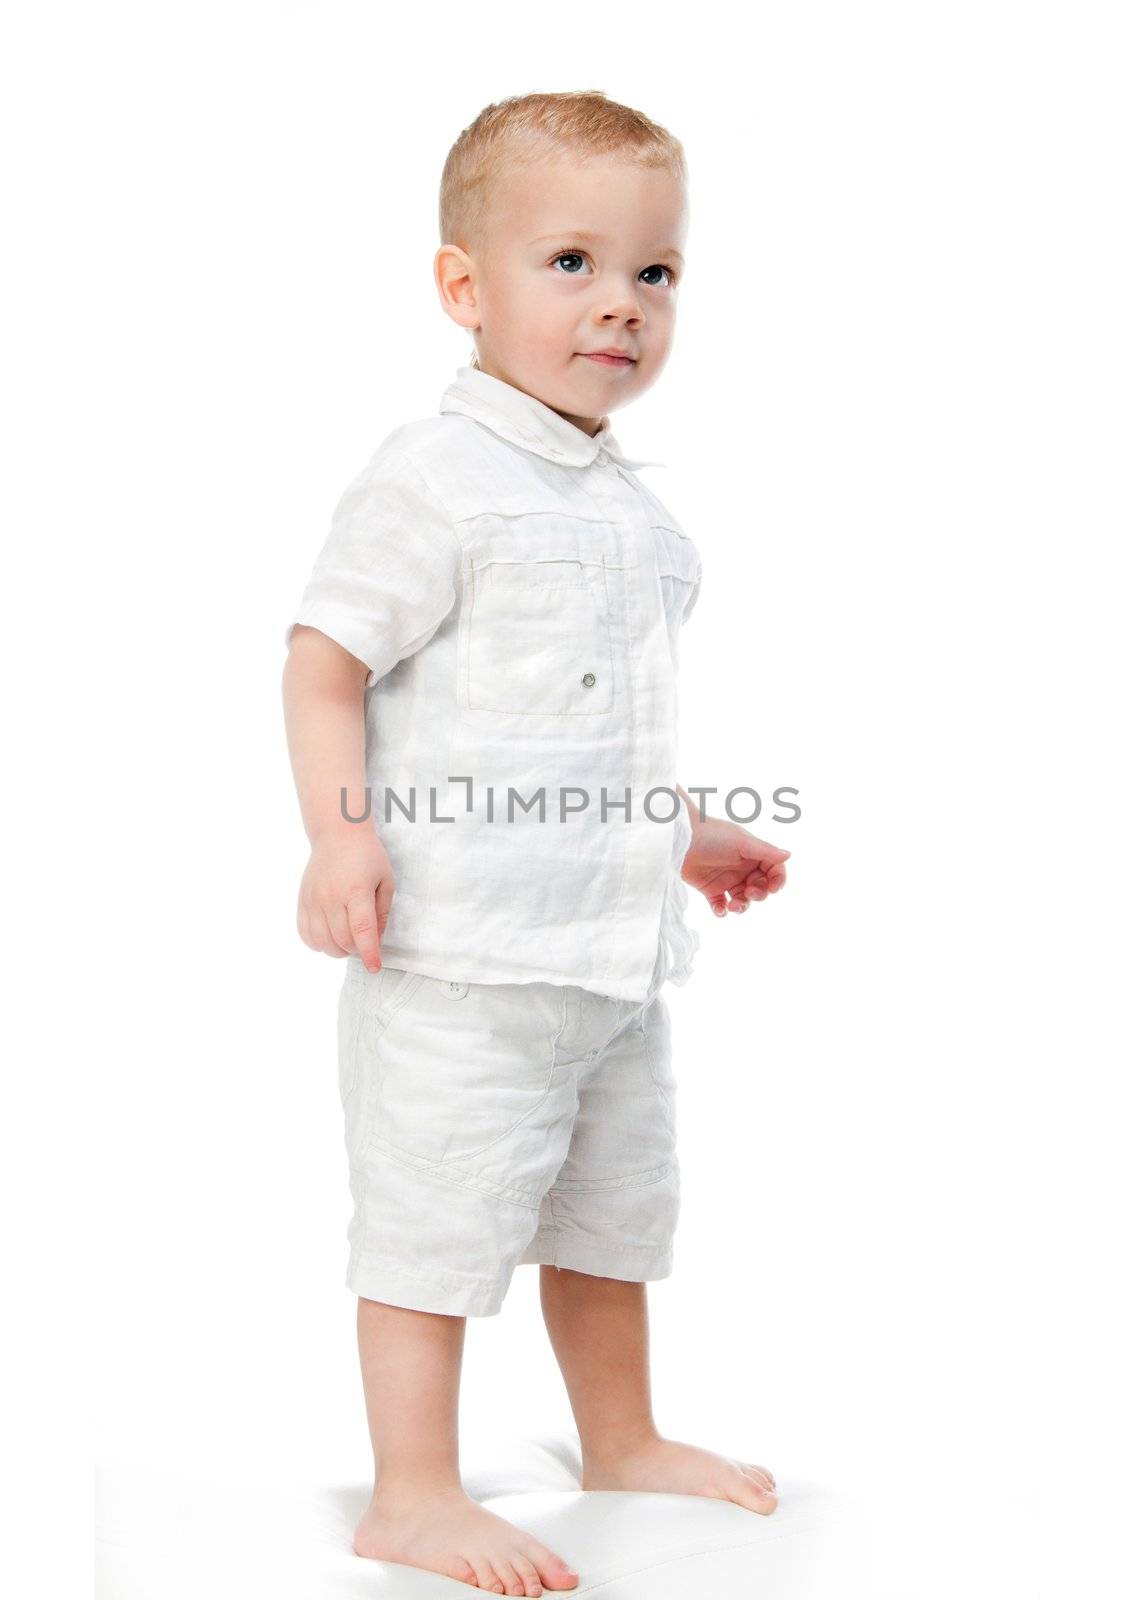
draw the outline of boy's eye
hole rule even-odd
[[[553,259],[553,264],[557,266],[563,261],[572,264],[563,269],[564,275],[580,275],[582,265],[586,259],[582,252],[572,251],[561,251]],[[668,276],[663,283],[653,279],[646,279],[649,287],[674,286],[676,282],[676,274],[674,270],[662,264],[654,264],[642,270],[642,278],[647,274],[663,273]]]

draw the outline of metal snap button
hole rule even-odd
[[[583,685],[590,687],[594,685],[596,681],[595,675],[591,672],[588,672],[583,675],[582,681]]]

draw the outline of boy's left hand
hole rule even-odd
[[[786,880],[785,862],[791,853],[756,837],[740,825],[729,820],[710,817],[698,824],[681,869],[682,880],[705,895],[715,915],[745,911],[750,900],[763,900],[780,889]]]

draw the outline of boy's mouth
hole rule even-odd
[[[618,352],[611,351],[593,352],[579,352],[586,358],[603,365],[618,367],[628,367],[635,364],[634,358]]]

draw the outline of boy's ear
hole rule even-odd
[[[434,260],[434,278],[442,308],[448,316],[460,326],[472,332],[479,326],[472,259],[460,246],[445,244],[437,250]]]

